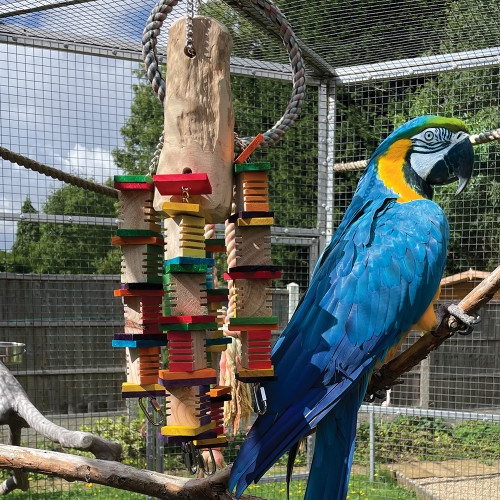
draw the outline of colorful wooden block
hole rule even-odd
[[[249,369],[241,368],[236,376],[236,378],[240,380],[248,383],[257,382],[265,378],[274,378],[274,368],[253,369]]]
[[[165,297],[163,310],[165,316],[190,315],[202,315],[206,314],[206,301],[205,278],[204,274],[168,274],[168,283],[164,285],[166,293]]]
[[[158,383],[166,387],[177,386],[200,385],[205,385],[216,384],[217,380],[217,371],[211,368],[206,368],[194,371],[174,372],[167,370],[159,370],[159,376]]]
[[[249,157],[255,150],[263,141],[264,140],[264,136],[260,133],[256,135],[256,136],[248,145],[236,159],[235,162],[237,164],[241,164],[246,161]]]
[[[228,222],[232,223],[236,223],[238,219],[266,218],[274,218],[274,211],[237,211],[228,218]]]
[[[121,192],[128,191],[148,191],[152,192],[154,190],[154,186],[148,183],[128,182],[127,183],[121,182],[114,182],[114,188]]]
[[[204,348],[205,342],[205,337],[204,333],[188,331],[168,332],[167,336],[168,342],[168,349],[169,371],[172,372],[199,371],[207,368],[206,352]]]
[[[272,306],[271,283],[271,279],[242,279],[234,282],[234,288],[236,308],[236,316],[249,318],[254,317],[268,317],[272,315]]]
[[[237,226],[243,227],[260,226],[270,226],[274,224],[274,218],[268,217],[255,217],[251,218],[241,218],[237,219]]]
[[[206,258],[205,243],[205,232],[204,227],[205,223],[205,219],[201,217],[195,217],[186,215],[181,216],[166,218],[164,222],[165,234],[165,243],[166,247],[165,256],[165,261],[180,257],[193,257]]]
[[[198,427],[204,425],[211,420],[209,416],[206,418],[210,409],[210,397],[206,395],[206,386],[174,386],[168,388],[166,396],[167,419],[166,426],[181,426]]]
[[[119,193],[119,217],[118,230],[138,230],[142,231],[147,230],[154,232],[153,236],[161,232],[161,227],[159,223],[160,219],[153,210],[153,193],[149,191],[126,191]],[[123,233],[117,233],[119,237],[128,235]],[[139,236],[138,234],[130,234],[127,236]]]
[[[243,163],[239,163],[239,164],[235,162],[234,169],[235,167],[235,174],[239,174],[243,172],[254,171],[261,171],[268,172],[271,168],[271,162],[261,162]]]
[[[160,316],[162,300],[161,294],[154,296],[127,296],[123,297],[125,325],[125,333],[130,334],[136,334],[154,333],[162,335],[158,328],[158,317]]]
[[[211,323],[215,322],[215,317],[208,315],[179,315],[177,316],[163,316],[159,318],[159,322],[163,324],[177,324],[182,323],[186,324],[207,323]]]
[[[176,195],[183,196],[185,188],[188,190],[189,195],[208,194],[212,194],[212,189],[207,173],[191,173],[189,174],[176,174],[154,175],[153,180],[155,186],[161,195]]]
[[[252,325],[250,324],[244,325],[244,331],[248,331],[259,330],[263,329],[263,328],[271,330],[278,330],[279,327],[277,322],[274,324],[266,324],[264,325],[260,324]],[[231,331],[243,331],[243,325],[233,324],[230,323],[228,326],[228,330]]]
[[[121,237],[117,236],[113,237],[111,241],[113,245],[154,245],[159,246],[163,248],[164,244],[163,237],[158,235],[155,237]]]
[[[216,261],[212,258],[202,258],[180,257],[175,258],[171,259],[165,261],[165,266],[173,264],[180,265],[193,265],[214,266]]]
[[[149,397],[153,398],[160,397],[164,396],[166,392],[164,387],[160,385],[156,384],[140,385],[127,382],[123,382],[122,385],[122,398],[130,398]]]
[[[147,229],[118,229],[116,233],[118,237],[124,238],[133,237],[141,238],[152,237],[161,237],[161,233],[158,231],[154,231]]]
[[[138,348],[126,348],[127,370],[127,381],[139,385],[154,384],[158,384],[158,371],[161,367],[161,347],[140,347]]]
[[[202,217],[205,217],[205,212],[198,203],[169,202],[164,202],[162,205],[162,209],[165,213],[171,217],[173,217],[186,214],[190,215],[194,215]]]
[[[126,245],[122,247],[122,272],[121,279],[122,283],[162,283],[163,261],[163,251],[162,247],[154,245]]]
[[[195,427],[185,426],[165,426],[161,428],[161,435],[173,435],[177,436],[194,437],[215,427],[215,422],[211,422],[204,425]]]
[[[236,272],[224,273],[224,279],[227,280],[252,279],[277,279],[281,278],[281,271],[257,271],[255,272]]]
[[[208,447],[215,448],[223,448],[228,446],[228,441],[226,435],[221,435],[214,438],[203,439],[199,439],[193,440],[193,445],[194,443],[195,448],[204,448]]]
[[[125,183],[147,183],[153,187],[153,180],[151,176],[149,175],[115,175],[114,178],[114,182]]]
[[[269,211],[269,201],[268,182],[267,171],[244,171],[237,176],[236,201],[236,206],[238,211]]]
[[[246,266],[250,265],[255,266],[267,266],[271,265],[271,230],[269,226],[260,226],[242,227],[238,226],[236,229],[235,254],[236,258],[236,266]]]

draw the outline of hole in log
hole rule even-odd
[[[192,172],[192,170],[188,167],[187,167],[183,169],[182,173],[185,174],[191,174]]]

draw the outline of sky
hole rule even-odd
[[[133,96],[132,84],[138,82],[131,72],[139,67],[140,62],[123,60],[10,44],[0,44],[0,145],[48,165],[101,183],[119,171],[112,161],[111,150],[124,144],[119,133],[128,115]],[[98,0],[90,3],[3,19],[1,21],[30,28],[50,30],[56,39],[63,30],[68,40],[84,36],[106,38],[118,41],[139,41],[147,18],[155,2],[134,1],[126,0],[119,3],[119,10],[111,12],[107,1]],[[29,196],[35,208],[41,210],[48,194],[62,185],[60,182],[7,161],[0,160],[2,191],[0,198],[0,212],[19,213],[24,200]],[[9,250],[15,238],[16,223],[0,219],[0,250]],[[0,0],[0,11],[6,1]]]

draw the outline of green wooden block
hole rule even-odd
[[[248,171],[269,171],[271,167],[271,166],[270,162],[257,162],[255,163],[246,163],[236,164],[234,165],[235,171],[236,174]]]
[[[152,177],[148,175],[115,175],[114,178],[114,182],[127,183],[148,183],[152,184],[153,182]]]
[[[206,246],[212,246],[210,245],[218,246],[220,245],[225,246],[225,239],[223,238],[211,238],[209,239],[205,239],[205,242]]]
[[[270,324],[278,324],[278,317],[234,317],[230,318],[230,325],[256,325],[261,324],[265,325]]]
[[[150,230],[132,229],[118,229],[116,233],[118,237],[161,237],[161,233],[158,233]]]
[[[207,266],[199,265],[194,265],[172,264],[165,264],[165,271],[167,277],[169,273],[184,273],[203,274],[207,272],[208,268]],[[167,284],[170,281],[166,281]]]
[[[146,254],[154,254],[154,255],[162,258],[163,261],[164,253],[164,248],[161,246],[146,244]]]
[[[211,289],[207,290],[207,295],[212,296],[216,295],[220,295],[227,296],[229,293],[229,289],[227,288],[218,288],[216,289]]]

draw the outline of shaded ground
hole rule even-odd
[[[476,460],[449,460],[441,462],[423,462],[419,461],[397,464],[392,464],[389,468],[394,475],[398,483],[416,492],[418,499],[429,500],[473,500],[500,499],[500,461],[486,464]]]

